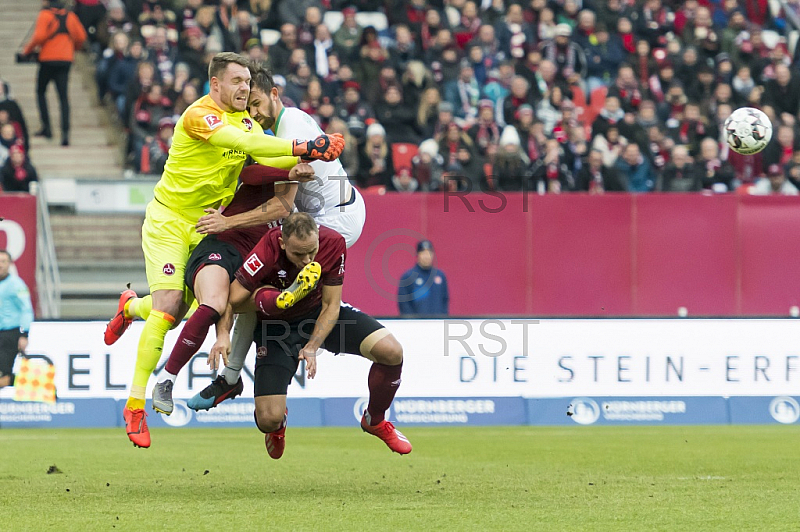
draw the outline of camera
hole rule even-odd
[[[34,63],[38,62],[38,54],[34,53],[32,54],[24,54],[17,52],[15,58],[16,63],[24,64],[27,63]]]

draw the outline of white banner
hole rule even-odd
[[[383,321],[404,347],[403,380],[399,395],[409,397],[454,397],[683,396],[797,395],[800,388],[800,321],[790,319],[760,320],[647,319],[619,320],[486,320],[389,320]],[[102,340],[105,324],[98,322],[35,322],[30,335],[29,354],[46,356],[56,364],[56,387],[60,398],[105,397],[126,398],[134,368],[139,334],[143,324],[137,321],[115,346],[107,347]],[[371,363],[357,356],[321,354],[318,360],[318,377],[307,381],[301,371],[289,391],[289,397],[367,397],[367,375]],[[208,384],[209,370],[199,357],[187,366],[180,375],[174,392],[176,398],[188,398]],[[177,329],[168,334],[159,368],[163,365],[178,335]],[[252,396],[252,380],[245,374],[245,396]],[[200,350],[206,353],[213,343],[212,332]],[[252,348],[247,367],[252,374],[255,354]],[[0,394],[6,398],[13,392],[7,389]]]

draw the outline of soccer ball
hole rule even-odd
[[[733,151],[743,155],[753,155],[763,150],[769,142],[772,136],[772,125],[766,114],[756,108],[746,107],[735,110],[727,119],[724,124],[724,128],[727,142]]]

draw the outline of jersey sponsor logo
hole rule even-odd
[[[278,271],[277,274],[280,277],[286,277],[287,273],[285,270],[282,269]]]
[[[345,270],[345,256],[344,252],[341,256],[341,262],[338,274],[340,275],[344,274]]]
[[[253,125],[253,121],[249,118],[244,118],[243,117],[242,122],[245,126],[247,130],[248,131],[252,131]]]
[[[208,114],[203,117],[210,129],[213,130],[218,126],[222,125],[222,120],[216,115],[212,114]]]
[[[214,261],[218,261],[222,259],[221,255],[219,253],[213,252],[215,253],[211,253],[208,257],[208,259]]]
[[[248,258],[244,263],[244,267],[247,272],[253,277],[259,270],[263,268],[263,264],[256,254],[251,254]]]
[[[174,275],[175,271],[175,269],[174,265],[170,263],[167,263],[163,266],[162,270],[164,274],[169,276]]]
[[[264,346],[259,346],[257,349],[257,358],[262,358],[267,356],[267,348]]]

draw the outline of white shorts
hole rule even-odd
[[[336,231],[342,235],[346,242],[346,246],[349,248],[357,241],[361,234],[366,220],[366,208],[363,198],[356,188],[352,187],[352,192],[355,196],[352,203],[340,207],[338,206],[326,211],[324,215],[315,217],[315,222],[319,225],[323,225]]]

